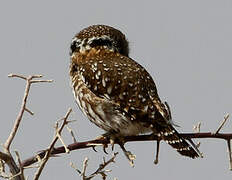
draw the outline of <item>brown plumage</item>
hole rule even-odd
[[[162,103],[158,95],[154,81],[147,71],[140,65],[128,56],[129,52],[128,43],[125,37],[120,31],[108,26],[102,25],[93,25],[79,32],[72,40],[70,53],[71,57],[70,74],[74,95],[81,109],[92,122],[107,132],[114,134],[119,137],[142,134],[142,133],[153,132],[159,136],[179,152],[180,154],[194,158],[199,156],[197,152],[182,138],[174,128],[172,124],[170,115],[166,105]]]

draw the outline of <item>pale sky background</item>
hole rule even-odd
[[[202,122],[202,131],[215,131],[226,113],[232,113],[232,0],[172,0],[128,1],[122,0],[112,1],[108,0],[88,1],[69,0],[65,1],[45,0],[36,1],[30,0],[22,0],[18,1],[0,1],[0,50],[0,79],[1,87],[0,100],[1,112],[0,135],[0,143],[4,143],[10,131],[19,109],[25,86],[25,82],[19,79],[10,79],[6,76],[10,73],[16,73],[25,75],[38,74],[43,74],[45,79],[54,79],[54,84],[34,84],[31,89],[28,104],[28,108],[35,112],[34,116],[25,113],[21,126],[11,149],[20,151],[22,159],[28,158],[36,152],[47,147],[51,142],[54,132],[53,128],[55,121],[63,117],[67,111],[69,107],[73,108],[71,119],[78,121],[70,125],[74,131],[79,141],[92,139],[104,132],[87,120],[76,106],[69,83],[68,69],[69,65],[69,44],[75,33],[92,24],[106,24],[120,29],[127,37],[130,43],[130,56],[146,68],[155,80],[162,100],[168,101],[171,107],[174,121],[182,127],[177,130],[183,132],[191,132],[193,125]],[[136,154],[135,168],[131,168],[121,150],[116,146],[115,150],[120,152],[116,159],[116,163],[108,168],[113,170],[107,178],[112,180],[114,176],[120,180],[137,179],[176,179],[180,180],[211,179],[231,179],[232,173],[229,169],[229,163],[226,142],[215,139],[202,139],[200,149],[204,154],[204,158],[193,160],[181,156],[164,142],[161,146],[160,161],[158,165],[153,164],[156,142],[136,142],[127,144],[126,148]],[[90,149],[75,151],[50,160],[42,174],[41,179],[80,179],[79,175],[68,165],[72,161],[77,167],[82,168],[82,162],[87,155],[90,159],[87,173],[93,172],[98,166],[104,156],[108,159],[112,155],[105,155],[100,147],[97,153]],[[231,119],[222,132],[232,132]],[[66,143],[71,143],[71,139],[65,129],[64,139]],[[32,169],[25,171],[32,180]],[[112,154],[109,147],[108,152]]]

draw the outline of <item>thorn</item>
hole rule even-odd
[[[95,146],[92,146],[92,148],[95,152],[99,152],[95,149]]]
[[[193,126],[193,130],[197,133],[200,133],[201,123],[202,122],[198,122],[198,124]]]
[[[220,125],[216,131],[215,134],[218,134],[221,129],[224,125],[225,123],[229,118],[229,114],[227,113],[224,117],[224,118]]]
[[[26,110],[29,114],[34,115],[34,111],[33,113],[32,111],[25,107],[25,112]]]
[[[108,151],[107,153],[106,148],[109,146],[106,144],[103,145],[103,150],[105,154],[108,154]]]
[[[67,126],[68,127],[66,127],[71,135],[72,138],[74,143],[78,142],[77,141],[73,132],[72,129]],[[71,122],[70,120],[69,122]]]

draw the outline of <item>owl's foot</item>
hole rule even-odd
[[[95,139],[105,139],[109,140],[111,145],[112,145],[112,152],[114,150],[114,146],[115,142],[118,142],[119,141],[119,137],[114,133],[110,132],[106,132],[108,133],[103,134]],[[108,146],[109,145],[105,144],[103,146],[103,150],[107,155],[108,153],[106,152],[106,148],[108,148]]]
[[[134,167],[134,161],[136,158],[136,156],[129,151],[126,150],[123,143],[118,143],[121,148],[123,151],[131,166]]]
[[[119,137],[116,133],[108,132],[104,134],[97,138],[105,138],[109,140],[111,145],[112,145],[112,150],[113,152],[115,143],[119,144],[119,145],[127,159],[128,159],[131,166],[134,167],[134,161],[136,157],[136,156],[129,151],[126,150],[124,146],[124,141],[125,143],[124,137],[120,136]],[[106,151],[107,145],[103,145],[103,151],[108,154]]]
[[[101,135],[95,138],[95,140],[103,140],[108,139],[107,135],[106,137],[105,134],[104,134],[102,135]],[[104,153],[108,154],[108,151],[107,153],[106,148],[108,148],[108,144],[102,143]],[[94,148],[93,149],[96,153],[96,149]]]

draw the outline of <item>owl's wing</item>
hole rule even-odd
[[[97,96],[102,98],[107,99],[119,105],[123,109],[131,114],[135,119],[140,118],[140,121],[146,121],[150,118],[154,118],[155,114],[157,110],[165,117],[167,113],[165,107],[161,102],[158,96],[156,87],[154,82],[152,78],[146,70],[140,65],[133,60],[125,56],[109,51],[100,51],[96,54],[86,56],[83,60],[78,63],[78,68],[83,78],[82,78],[88,88]]]
[[[170,115],[165,105],[161,101],[158,96],[155,84],[148,72],[140,65],[133,60],[120,54],[109,51],[99,51],[92,54],[90,53],[83,58],[78,58],[78,66],[79,74],[86,87],[98,98],[102,100],[108,101],[105,110],[109,110],[110,106],[114,109],[110,111],[116,113],[115,108],[118,108],[119,115],[125,113],[128,118],[125,119],[136,120],[149,126],[152,130],[155,133],[177,150],[180,154],[194,158],[199,156],[196,146],[193,148],[184,140],[174,128],[170,122]],[[105,123],[103,129],[107,129]],[[127,132],[127,127],[123,129]],[[112,103],[112,106],[108,105]],[[115,117],[118,117],[118,113]],[[99,123],[95,123],[99,126]]]

